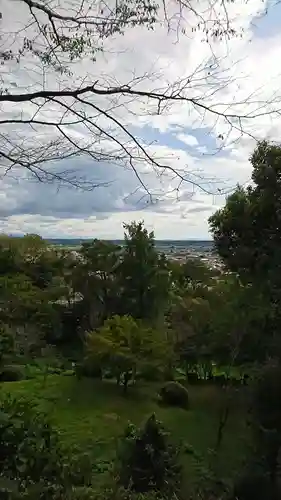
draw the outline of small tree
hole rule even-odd
[[[109,368],[113,373],[116,378],[118,384],[122,381],[125,393],[130,379],[135,380],[136,373],[141,370],[149,364],[157,367],[168,359],[170,355],[169,344],[163,335],[157,330],[149,328],[138,322],[129,316],[115,316],[105,321],[102,327],[96,331],[89,333],[86,339],[86,345],[87,357],[104,368]]]
[[[142,429],[137,429],[133,424],[129,424],[126,430],[118,451],[119,467],[119,474],[118,483],[127,488],[139,493],[144,493],[150,491],[156,491],[161,492],[170,497],[179,490],[181,475],[181,467],[178,460],[178,451],[168,442],[167,435],[162,426],[153,413],[148,419]]]

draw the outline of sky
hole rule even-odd
[[[189,15],[182,21],[180,33],[176,31],[176,24],[171,24],[170,30],[163,24],[157,24],[152,32],[142,27],[128,29],[123,36],[115,35],[105,41],[104,54],[98,54],[94,63],[88,56],[71,64],[72,76],[59,75],[50,68],[45,69],[33,59],[28,57],[17,63],[10,61],[0,66],[0,85],[12,93],[32,91],[44,88],[72,88],[76,85],[97,81],[102,85],[126,84],[134,78],[139,77],[138,90],[165,89],[190,78],[184,94],[200,103],[178,102],[165,108],[159,115],[155,113],[155,103],[144,99],[130,99],[121,97],[118,101],[101,96],[96,97],[94,103],[104,110],[112,109],[113,116],[119,120],[160,165],[156,172],[141,154],[134,164],[144,185],[153,195],[153,204],[126,158],[119,162],[97,161],[88,155],[80,155],[69,159],[52,162],[50,168],[54,172],[67,170],[96,183],[98,187],[88,192],[71,188],[37,182],[35,178],[31,179],[23,167],[15,166],[5,175],[7,165],[0,159],[0,231],[11,234],[36,233],[48,238],[96,238],[117,239],[123,237],[123,224],[135,220],[144,220],[146,227],[154,232],[157,239],[209,239],[208,217],[225,203],[225,196],[239,183],[248,183],[251,176],[250,156],[258,139],[280,140],[281,124],[277,111],[281,98],[281,4],[259,0],[236,0],[228,4],[229,14],[233,24],[242,35],[228,40],[205,42],[203,32],[193,32],[194,19]],[[30,13],[21,0],[3,0],[0,44],[15,47],[24,33],[23,28],[27,25]],[[56,139],[54,130],[0,125],[0,145],[14,149],[16,142],[32,150],[37,144],[47,146]],[[31,116],[34,111],[31,103],[25,106],[2,104],[0,117]],[[96,139],[83,124],[68,127],[75,143],[91,145]],[[122,130],[106,120],[104,116],[96,116],[96,122],[124,144],[132,147]],[[54,105],[43,110],[45,117],[60,117],[63,111]],[[101,143],[103,150],[113,151],[115,145],[106,138]],[[229,115],[228,119],[200,107],[200,104]],[[80,0],[61,0],[60,5],[69,2],[76,5]],[[176,2],[170,1],[169,8],[172,13]],[[184,183],[175,173],[184,175]],[[242,116],[239,122],[234,114]],[[10,33],[17,33],[13,40]],[[206,1],[202,8],[206,12]]]

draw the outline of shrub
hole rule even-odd
[[[30,401],[12,399],[9,395],[0,402],[0,466],[2,483],[0,483],[0,496],[6,494],[8,499],[24,498],[46,500],[54,500],[62,498],[66,490],[65,472],[63,459],[58,442],[58,438],[44,414],[40,413]],[[9,492],[9,484],[14,485]],[[18,496],[20,491],[22,496]]]
[[[1,370],[0,375],[0,381],[3,382],[8,382],[17,381],[21,380],[25,378],[24,370],[22,367],[15,365],[9,365],[11,366],[6,366]]]
[[[189,396],[188,391],[183,385],[178,382],[174,381],[170,381],[163,386],[160,391],[161,402],[167,405],[176,406],[184,408],[188,408],[189,404]]]
[[[170,497],[179,490],[181,475],[181,467],[178,461],[178,452],[168,441],[167,436],[160,422],[156,420],[154,413],[146,422],[143,428],[138,429],[133,425],[129,423],[117,454],[119,461],[119,469],[118,484],[127,490],[131,490],[138,493],[145,493],[150,491],[161,492]]]

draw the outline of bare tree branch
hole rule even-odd
[[[157,75],[147,73],[142,76],[135,76],[126,83],[114,82],[109,78],[89,76],[81,80],[75,69],[75,62],[85,59],[94,64],[99,53],[106,53],[105,41],[134,27],[153,29],[162,23],[166,24],[169,32],[174,30],[179,38],[185,36],[188,25],[192,31],[201,30],[208,44],[213,39],[226,39],[241,35],[234,26],[228,10],[233,0],[206,0],[204,5],[197,0],[177,0],[172,5],[165,0],[160,7],[152,0],[122,0],[106,3],[102,0],[63,0],[59,2],[44,0],[5,0],[11,5],[18,6],[26,17],[26,25],[12,33],[1,33],[0,62],[0,75],[2,83],[0,90],[0,164],[6,177],[16,166],[21,167],[41,182],[53,182],[64,183],[87,190],[106,184],[94,180],[81,178],[65,170],[59,172],[53,167],[56,162],[72,158],[76,155],[89,157],[95,162],[110,163],[130,169],[134,174],[142,191],[153,203],[162,197],[147,185],[146,176],[148,166],[162,183],[168,172],[172,181],[178,180],[177,186],[170,189],[178,194],[183,183],[189,183],[207,193],[224,193],[229,189],[217,188],[214,179],[205,179],[189,170],[188,165],[183,169],[176,167],[168,158],[160,159],[153,149],[153,144],[147,144],[137,136],[129,122],[128,116],[168,115],[173,106],[184,105],[196,112],[202,123],[211,116],[215,123],[224,123],[224,132],[217,137],[221,140],[217,150],[221,150],[229,139],[232,131],[236,131],[235,141],[244,136],[254,137],[246,126],[249,121],[270,115],[279,117],[281,112],[281,96],[277,95],[267,102],[259,99],[258,89],[244,100],[225,102],[219,99],[219,94],[234,82],[211,51],[213,62],[200,63],[189,75],[163,86],[157,86]],[[43,83],[36,81],[32,89],[6,83],[10,64],[15,62],[19,70],[27,68],[35,63]],[[53,86],[45,78],[51,71],[57,76]],[[0,22],[5,23],[5,9]]]

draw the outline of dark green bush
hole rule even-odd
[[[54,500],[66,498],[65,494],[67,489],[67,474],[57,435],[50,425],[45,415],[39,412],[31,401],[13,399],[9,396],[0,402],[0,468],[1,472],[0,493],[0,498],[16,499],[21,498],[32,500]]]
[[[0,381],[3,382],[8,382],[17,381],[21,380],[25,378],[24,368],[20,366],[14,365],[8,365],[10,366],[6,366],[1,370],[0,375]]]
[[[189,394],[187,389],[183,385],[178,382],[174,381],[167,382],[161,389],[160,394],[161,402],[166,405],[176,406],[181,407],[187,409],[189,405]]]
[[[169,497],[173,496],[180,489],[181,471],[181,467],[178,460],[178,451],[168,441],[167,433],[165,433],[161,423],[157,421],[154,414],[146,421],[142,429],[138,429],[130,423],[127,428],[124,436],[120,443],[117,454],[119,460],[118,479],[118,484],[127,490],[131,490],[138,493],[155,492],[160,492]]]

